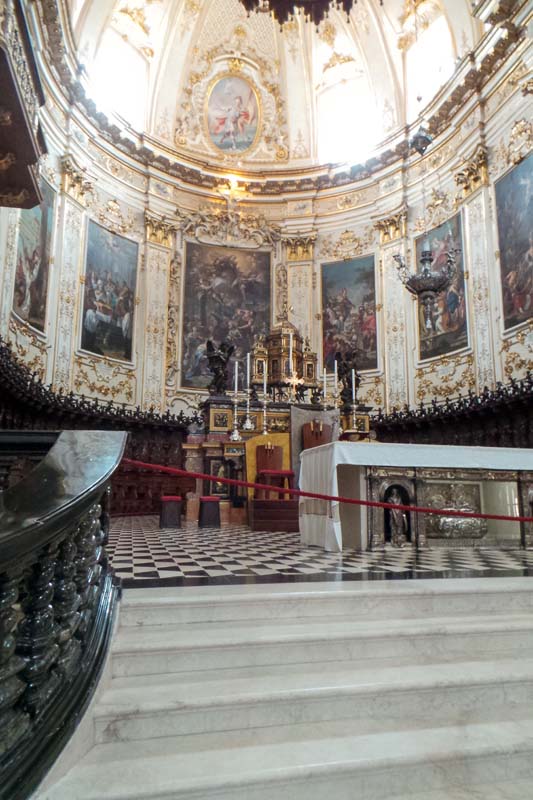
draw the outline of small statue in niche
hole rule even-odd
[[[352,379],[352,369],[355,377],[355,395],[357,399],[357,393],[360,383],[360,376],[357,370],[356,355],[356,351],[350,351],[342,355],[339,351],[335,355],[335,360],[337,363],[337,368],[338,378],[342,386],[340,395],[343,406],[351,406],[353,402]]]
[[[227,342],[222,342],[217,348],[210,339],[206,343],[206,354],[208,361],[209,370],[214,375],[208,387],[210,394],[215,395],[225,395],[227,386],[228,375],[227,374],[227,365],[229,360],[235,349],[234,345]]]
[[[408,529],[407,515],[401,508],[391,508],[389,511],[391,537],[391,544],[395,547],[404,547],[406,542],[406,537]],[[388,498],[389,503],[397,505],[403,505],[401,496],[397,488],[394,486]]]

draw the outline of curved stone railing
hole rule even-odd
[[[119,591],[108,563],[105,550],[109,524],[108,499],[108,481],[122,459],[126,438],[124,432],[64,431],[39,464],[11,488],[0,494],[0,800],[17,800],[28,797],[50,767],[75,728],[96,687],[109,642]]]

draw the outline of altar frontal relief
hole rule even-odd
[[[52,188],[43,180],[41,187],[43,198],[41,204],[31,209],[25,209],[21,211],[18,237],[16,271],[13,301],[13,309],[18,316],[40,331],[44,331],[45,324],[47,295],[55,194]]]
[[[209,373],[205,350],[206,342],[209,338],[218,346],[223,340],[235,345],[234,357],[240,362],[240,387],[244,389],[246,355],[252,348],[255,336],[268,333],[270,329],[270,298],[271,288],[270,265],[270,253],[236,248],[187,243],[186,248],[182,335],[182,386],[192,388],[205,388],[213,377]],[[233,375],[233,358],[229,365],[229,375]]]
[[[335,352],[345,353],[356,351],[358,370],[377,369],[377,337],[374,256],[366,256],[361,258],[322,264],[322,305],[324,366],[328,372],[334,369]]]
[[[420,351],[421,360],[443,355],[468,346],[468,335],[465,290],[463,249],[461,215],[457,214],[449,220],[416,239],[416,259],[418,265],[428,239],[434,260],[431,269],[439,271],[445,267],[448,251],[455,249],[459,250],[456,256],[456,274],[449,288],[439,295],[433,307],[430,323],[426,325],[422,304],[418,302],[418,316]]]
[[[504,328],[508,329],[533,317],[533,154],[523,161],[495,184],[497,217],[500,254],[500,264],[503,301]]]
[[[138,254],[138,244],[116,234],[89,220],[86,257],[81,347],[94,354],[117,359],[131,361]]]

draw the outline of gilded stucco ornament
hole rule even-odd
[[[109,360],[83,355],[76,355],[74,359],[74,372],[73,385],[74,391],[78,394],[98,395],[104,398],[129,403],[134,401],[136,389],[136,376],[135,371],[115,364]]]
[[[513,165],[517,164],[525,158],[533,149],[533,122],[523,118],[515,122],[511,130],[509,142],[507,150],[507,158],[509,165]]]
[[[312,261],[313,257],[315,243],[317,239],[317,232],[313,231],[308,233],[298,233],[288,236],[283,236],[283,242],[286,248],[287,258],[288,262],[293,262]]]
[[[445,398],[466,393],[469,389],[476,390],[475,360],[473,353],[459,356],[448,356],[436,359],[429,364],[417,369],[415,374],[416,394],[417,401],[424,402],[431,398],[443,397]]]
[[[338,236],[330,234],[321,239],[320,250],[321,257],[331,258],[335,260],[347,260],[371,250],[375,243],[375,232],[373,227],[369,225],[361,235],[357,235],[354,231],[346,230]]]
[[[167,387],[175,388],[177,384],[177,380],[179,372],[179,351],[178,347],[179,333],[180,299],[181,295],[182,261],[179,253],[175,253],[170,263],[169,272],[169,284],[167,316],[166,360],[165,375],[165,383]]]
[[[164,218],[159,218],[146,211],[145,216],[146,237],[148,242],[160,245],[168,248],[172,247],[173,239],[174,225]]]
[[[485,145],[479,143],[474,152],[464,163],[454,176],[456,185],[459,187],[458,201],[463,200],[475,191],[482,186],[487,185],[488,181],[487,160],[487,150]]]
[[[75,162],[71,156],[64,156],[61,161],[62,190],[81,205],[88,206],[94,199],[94,185],[86,176],[86,170],[82,168]]]
[[[407,213],[405,209],[400,210],[383,219],[376,221],[374,226],[379,233],[381,246],[405,237],[407,232]]]
[[[288,274],[286,265],[281,262],[276,265],[275,270],[275,287],[276,309],[276,324],[288,319]]]
[[[91,209],[96,220],[103,226],[109,230],[122,235],[132,232],[136,227],[136,220],[130,210],[123,212],[119,203],[116,199],[112,198],[103,202],[99,200],[93,205]]]
[[[183,236],[195,238],[198,242],[223,244],[240,242],[250,247],[274,246],[281,238],[281,231],[279,227],[269,222],[264,216],[232,209],[229,205],[225,208],[213,205],[201,206],[197,211],[186,212],[178,208],[175,213],[176,219],[176,227],[182,232]]]

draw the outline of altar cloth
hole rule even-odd
[[[471,469],[480,469],[496,471],[533,471],[533,450],[520,448],[470,447],[439,445],[398,444],[337,441],[301,452],[299,488],[303,491],[367,500],[365,467],[376,466],[383,467]],[[299,508],[300,536],[302,544],[319,546],[328,551],[339,552],[345,547],[367,548],[367,507],[300,498]]]

